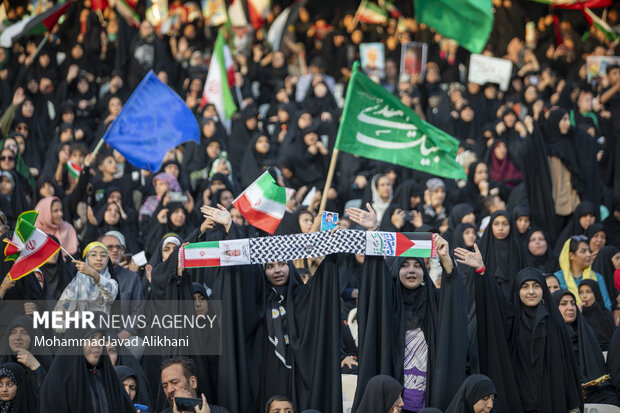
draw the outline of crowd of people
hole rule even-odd
[[[305,5],[276,52],[266,39],[266,29],[291,1],[274,2],[264,27],[233,27],[225,32],[234,62],[233,98],[238,110],[230,120],[219,118],[214,103],[200,103],[218,28],[186,4],[171,2],[168,12],[179,15],[172,25],[153,26],[145,17],[144,3],[137,2],[138,22],[124,3],[112,0],[103,10],[93,10],[94,1],[76,1],[49,34],[23,37],[0,52],[0,216],[3,238],[11,239],[19,214],[37,209],[36,225],[64,248],[29,275],[13,282],[7,274],[13,262],[1,262],[0,304],[24,302],[22,313],[3,322],[0,357],[0,412],[179,412],[174,397],[199,399],[195,412],[339,412],[351,408],[353,412],[579,412],[586,402],[620,406],[620,165],[620,66],[611,62],[600,76],[592,78],[586,57],[620,56],[620,43],[595,25],[589,26],[582,13],[527,1],[493,0],[495,23],[483,55],[511,60],[514,69],[507,91],[495,83],[477,84],[466,80],[470,52],[431,28],[405,16],[376,24],[360,22],[353,8]],[[184,243],[270,236],[251,225],[232,204],[235,198],[267,169],[283,187],[294,189],[276,236],[319,231],[321,194],[327,193],[326,211],[339,214],[338,231],[349,229],[432,233],[437,258],[387,258],[348,254],[259,265],[184,269],[178,252]],[[324,186],[341,115],[344,94],[361,43],[384,43],[385,74],[371,77],[423,119],[459,140],[458,160],[468,179],[449,179],[340,152],[331,187]],[[51,302],[59,309],[86,299],[91,310],[105,313],[118,304],[126,315],[141,312],[140,303],[165,300],[194,301],[196,313],[205,312],[209,301],[222,300],[220,355],[141,354],[140,349],[84,347],[83,354],[35,347],[32,313]],[[149,69],[181,96],[198,120],[201,140],[171,148],[157,173],[137,169],[109,146],[93,150]],[[400,74],[401,46],[413,41],[427,44],[427,64],[419,75]],[[64,332],[68,337],[133,337],[140,332],[100,328]],[[25,5],[5,2],[7,19],[14,23],[24,17]],[[610,28],[620,25],[619,8],[604,11]],[[342,391],[345,377],[356,376],[355,396]]]

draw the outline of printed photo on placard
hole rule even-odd
[[[412,77],[418,77],[422,80],[424,78],[426,62],[427,60],[427,51],[428,47],[426,43],[414,42],[409,42],[402,45],[401,61],[400,70],[401,74],[406,74]]]
[[[337,227],[338,225],[339,214],[334,212],[324,211],[322,212],[321,223],[321,231],[328,231],[333,229]]]
[[[384,78],[385,62],[385,56],[384,45],[381,43],[364,43],[360,45],[360,57],[362,70],[370,77],[377,76],[375,77]]]

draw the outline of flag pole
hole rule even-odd
[[[94,149],[92,153],[95,157],[96,156],[103,145],[104,143],[104,138],[102,137]]]
[[[60,247],[64,253],[66,253],[72,261],[76,261],[75,259],[64,247],[60,246]]]
[[[322,195],[318,215],[320,216],[325,208],[327,200],[327,195],[332,183],[336,165],[339,152],[339,149],[333,149],[333,151],[329,167],[328,173]]]

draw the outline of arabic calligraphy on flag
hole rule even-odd
[[[461,165],[456,162],[456,155],[459,145],[458,140],[432,125],[421,120],[415,112],[358,70],[354,70],[349,86],[335,148],[356,155],[399,165],[413,169],[421,170],[431,174],[448,178],[466,179],[465,173]]]

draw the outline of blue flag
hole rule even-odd
[[[182,143],[190,140],[199,143],[199,126],[193,114],[182,99],[171,89],[157,78],[158,77],[150,70],[135,90],[107,131],[103,138],[111,147],[119,151],[130,163],[138,168],[156,172],[160,169],[165,155],[167,151]]]

